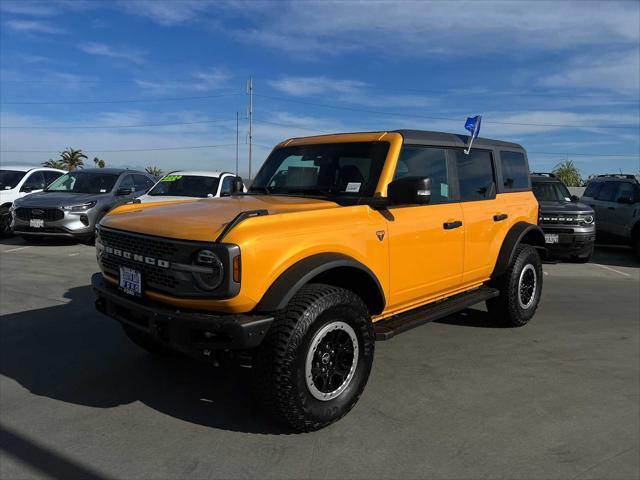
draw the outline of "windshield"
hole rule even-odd
[[[15,188],[22,178],[25,176],[26,172],[22,171],[4,170],[0,170],[0,190],[6,190]]]
[[[75,171],[66,174],[60,177],[48,186],[44,191],[49,192],[87,193],[92,194],[106,193],[112,190],[118,178],[118,174],[92,173],[79,171]]]
[[[202,176],[171,174],[162,178],[147,194],[151,196],[177,196],[206,198],[210,196],[215,196],[218,188],[219,178]]]
[[[261,192],[279,194],[288,194],[320,196],[337,195],[360,197],[373,195],[377,186],[380,174],[384,165],[389,146],[388,142],[359,142],[350,143],[320,144],[286,147],[275,150],[266,161],[253,182],[249,193]]]
[[[534,182],[532,184],[532,189],[534,194],[538,201],[571,201],[571,195],[570,193],[563,183],[557,182]]]

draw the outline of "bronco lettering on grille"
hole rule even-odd
[[[150,265],[154,265],[163,268],[170,268],[170,262],[160,259],[140,255],[106,246],[104,251],[109,254],[127,259],[133,258],[133,260],[140,263],[144,263]]]

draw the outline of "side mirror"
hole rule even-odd
[[[32,192],[34,188],[32,186],[24,185],[21,189],[22,193],[23,192],[29,193]]]
[[[427,177],[417,177],[403,177],[393,181],[388,186],[388,197],[392,204],[398,205],[409,204],[415,204],[420,205],[429,203],[431,192],[431,179]]]
[[[232,194],[241,193],[245,192],[244,191],[244,183],[242,178],[238,176],[237,176],[233,179],[232,184]]]
[[[617,199],[617,203],[624,204],[632,204],[633,202],[633,200],[628,196],[622,196]]]
[[[578,202],[579,200],[578,196],[574,195],[570,195],[572,196],[570,197],[572,202]]]
[[[120,188],[116,191],[116,195],[121,196],[125,196],[134,193],[134,189],[132,188],[128,188],[124,187],[126,188]]]

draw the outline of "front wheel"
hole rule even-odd
[[[338,420],[351,410],[360,397],[365,387],[371,370],[374,353],[374,339],[373,328],[367,308],[359,297],[348,290],[321,284],[311,284],[304,287],[294,296],[285,309],[278,313],[268,335],[256,356],[254,365],[256,393],[275,415],[298,431],[311,431],[320,429]]]
[[[527,324],[533,316],[538,306],[541,294],[543,278],[542,271],[542,263],[539,255],[534,247],[527,245],[519,245],[516,249],[511,263],[505,272],[493,281],[492,285],[500,291],[500,296],[487,301],[487,308],[490,314],[507,326],[518,327]]]
[[[0,209],[0,238],[5,237],[10,235],[11,231],[11,214],[8,208],[4,207]]]

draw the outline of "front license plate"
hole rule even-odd
[[[559,243],[559,235],[557,234],[545,234],[545,243],[550,244],[555,244]]]
[[[30,219],[30,224],[29,222],[30,227],[35,228],[43,228],[44,226],[44,220],[42,219]]]
[[[130,295],[137,296],[141,296],[142,294],[141,275],[139,271],[129,268],[120,266],[120,287],[122,291]]]

